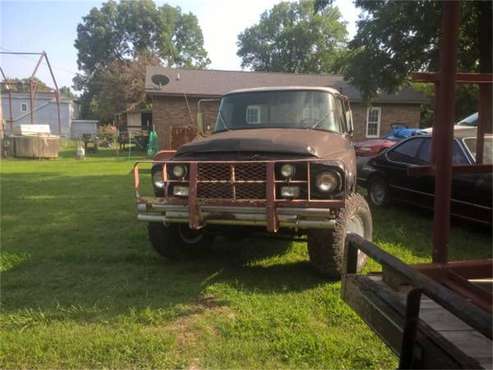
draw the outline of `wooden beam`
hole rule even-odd
[[[493,74],[487,73],[456,73],[456,83],[463,84],[493,84]],[[411,80],[414,82],[435,83],[439,83],[439,77],[438,73],[432,72],[416,72],[411,74]]]
[[[487,164],[488,165],[483,164],[479,165],[456,165],[452,166],[452,174],[464,173],[468,174],[473,173],[493,173],[493,165]],[[423,166],[415,166],[407,168],[407,176],[433,176],[436,174],[435,167],[428,165]]]

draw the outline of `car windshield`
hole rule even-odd
[[[458,124],[458,125],[463,126],[477,126],[478,124],[478,113],[475,113],[461,120]]]
[[[486,164],[493,164],[493,138],[492,136],[484,137],[483,163]],[[466,146],[467,146],[474,158],[476,158],[476,153],[477,139],[473,137],[469,138],[467,138],[463,139],[464,142]]]
[[[259,91],[243,93],[235,93],[224,97],[221,102],[214,132],[227,130],[265,128],[287,128],[318,129],[339,132],[343,132],[345,121],[341,101],[329,92],[319,91],[288,90],[288,91]]]

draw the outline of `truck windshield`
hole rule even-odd
[[[292,90],[287,91],[274,91],[238,93],[225,96],[221,102],[214,132],[239,129],[272,128],[285,128],[318,129],[343,133],[345,125],[344,116],[341,101],[329,92],[315,91]]]

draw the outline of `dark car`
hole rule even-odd
[[[368,192],[368,197],[371,204],[378,207],[385,206],[391,201],[399,201],[426,208],[433,208],[434,192],[434,176],[409,176],[407,169],[412,166],[429,165],[431,154],[431,136],[427,135],[409,138],[370,160],[366,166],[366,170],[369,175],[363,180]],[[461,173],[453,175],[451,203],[451,215],[487,224],[492,224],[492,173]],[[476,136],[474,132],[460,130],[456,131],[453,143],[453,165],[470,165],[475,163],[476,145]],[[491,164],[493,149],[492,144],[493,136],[489,135],[485,137],[484,164]]]
[[[365,178],[368,174],[366,171],[366,165],[371,158],[372,158],[401,141],[412,136],[421,135],[425,134],[423,130],[416,128],[409,128],[403,124],[395,123],[397,124],[392,124],[392,130],[386,134],[383,138],[374,138],[354,142],[354,146],[357,159],[357,168],[358,180]]]

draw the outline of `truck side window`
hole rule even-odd
[[[260,110],[260,106],[256,105],[251,105],[247,107],[246,112],[246,122],[249,124],[260,124],[260,115],[261,111]]]

